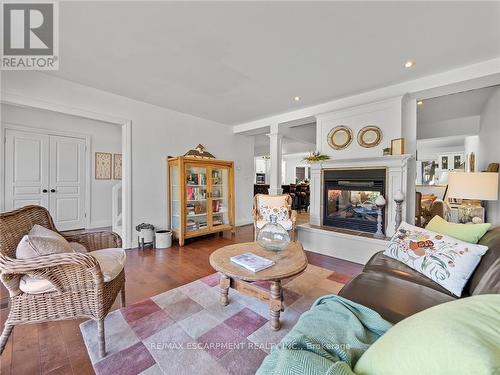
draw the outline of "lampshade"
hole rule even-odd
[[[499,177],[498,173],[484,172],[450,172],[448,178],[448,187],[447,196],[451,198],[462,199],[485,200],[498,200],[498,181]]]

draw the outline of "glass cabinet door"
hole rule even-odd
[[[230,224],[229,209],[229,168],[225,167],[211,167],[210,184],[211,217],[212,218],[211,223],[212,227]]]
[[[170,164],[170,177],[169,184],[170,182],[171,205],[171,226],[173,230],[178,231],[180,228],[180,221],[181,223],[180,214],[180,189],[179,182],[180,184],[179,173],[179,166],[175,164]]]
[[[186,165],[185,170],[186,188],[186,214],[185,229],[186,233],[208,229],[207,192],[207,168],[193,165]]]

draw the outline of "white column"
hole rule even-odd
[[[309,209],[310,215],[310,224],[317,225],[321,225],[322,217],[323,207],[321,203],[322,181],[321,175],[322,171],[321,168],[321,164],[312,164],[311,167],[310,192],[310,205]]]
[[[269,195],[278,195],[282,194],[281,181],[282,175],[281,171],[282,167],[282,141],[283,135],[279,133],[279,128],[278,124],[271,124],[271,131],[269,135],[270,141],[270,160],[271,164],[270,175],[270,182]]]

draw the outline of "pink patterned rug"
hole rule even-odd
[[[282,327],[279,331],[272,331],[268,324],[269,311],[266,303],[241,294],[233,289],[229,290],[230,303],[225,308],[219,304],[218,274],[214,274],[113,312],[108,315],[105,322],[107,356],[102,359],[98,357],[96,324],[92,319],[79,325],[96,374],[218,374],[254,374],[267,354],[290,330],[303,312],[307,310],[318,297],[329,294],[336,294],[352,276],[337,273],[317,266],[309,265],[305,272],[295,278],[283,280],[285,309],[280,318]],[[261,283],[263,289],[269,286]]]

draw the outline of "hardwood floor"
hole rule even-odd
[[[131,304],[206,276],[214,272],[208,261],[210,254],[218,248],[233,243],[253,241],[253,230],[252,225],[238,228],[234,237],[213,235],[189,241],[182,249],[175,245],[169,249],[157,250],[151,249],[141,250],[135,249],[127,251],[126,276],[126,284],[127,304]],[[78,325],[84,320],[64,321],[15,326],[0,360],[0,374],[5,375],[42,374],[94,374]],[[307,256],[310,263],[347,275],[353,276],[361,272],[362,265],[308,252]],[[0,311],[2,329],[9,309],[5,308]],[[119,301],[116,301],[113,309],[119,308]]]

